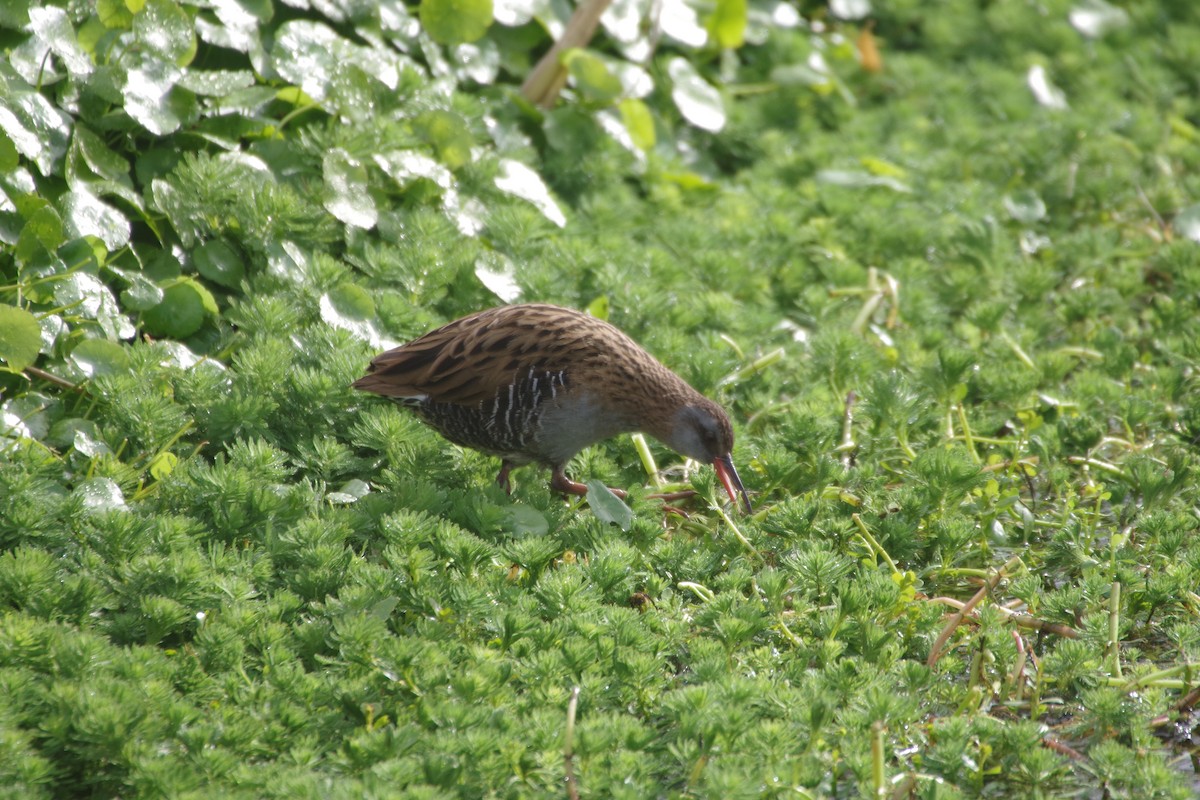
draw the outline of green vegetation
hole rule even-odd
[[[525,101],[518,90],[570,13],[560,4],[489,3],[128,0],[47,4],[16,0],[0,16],[0,517],[0,797],[320,797],[324,798],[1195,797],[1191,750],[1200,672],[1200,371],[1200,6],[1188,0],[1111,5],[1103,0],[877,0],[872,22],[836,18],[850,4],[701,3],[694,25],[652,25],[624,2],[587,45],[562,54],[570,80],[551,109]],[[710,469],[665,475],[700,490],[686,517],[663,514],[634,440],[616,439],[581,454],[572,474],[632,489],[630,508],[562,502],[534,469],[517,472],[511,500],[494,485],[495,461],[450,445],[400,410],[347,388],[377,351],[461,314],[520,296],[604,314],[731,412],[739,434],[735,457],[757,502],[752,518],[721,507]]]

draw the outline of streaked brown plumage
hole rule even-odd
[[[681,379],[614,326],[580,312],[551,305],[531,304],[493,308],[457,320],[376,357],[354,388],[388,397],[411,408],[427,423],[455,443],[501,457],[503,463],[497,481],[508,490],[510,469],[533,461],[552,468],[552,490],[583,495],[587,487],[568,479],[564,470],[570,459],[583,448],[619,433],[642,431],[684,455],[713,466],[734,503],[739,492],[747,510],[751,506],[730,457],[734,432],[724,411]]]

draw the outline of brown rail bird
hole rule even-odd
[[[620,433],[643,431],[686,457],[712,465],[734,504],[739,495],[748,513],[752,507],[731,458],[733,431],[724,409],[699,393],[614,326],[583,313],[554,305],[526,304],[494,308],[458,319],[413,341],[376,356],[366,375],[353,383],[354,388],[387,397],[414,410],[419,417],[452,442],[502,458],[497,483],[510,492],[509,473],[514,467],[535,462],[552,469],[551,489],[567,494],[586,495],[586,486],[569,479],[564,471],[569,460],[583,448]]]

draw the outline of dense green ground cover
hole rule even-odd
[[[524,25],[493,25],[472,49],[435,43],[400,3],[152,2],[9,6],[0,15],[0,364],[0,795],[7,797],[863,797],[1194,797],[1198,785],[1189,748],[1200,654],[1196,364],[1200,349],[1200,10],[1190,1],[1146,3],[879,0],[873,23],[884,71],[860,65],[860,22],[838,22],[823,6],[753,4],[743,44],[736,1],[700,11],[727,49],[661,38],[640,76],[626,59],[653,31],[602,29],[557,108],[538,112],[515,92],[568,10],[549,6]],[[377,350],[517,292],[522,299],[559,302],[605,314],[732,413],[739,436],[735,457],[758,505],[753,518],[718,510],[710,469],[687,476],[708,499],[664,519],[632,441],[616,439],[579,456],[573,474],[633,488],[632,521],[550,496],[535,470],[520,471],[511,500],[492,483],[496,462],[451,446],[397,409],[347,389]]]

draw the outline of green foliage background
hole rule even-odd
[[[584,797],[1194,797],[1197,784],[1189,752],[1200,653],[1196,366],[1200,336],[1200,12],[1192,2],[877,1],[871,19],[884,70],[863,69],[867,21],[838,19],[849,3],[715,2],[656,26],[639,3],[619,3],[588,47],[565,54],[571,82],[551,110],[525,103],[517,88],[570,16],[565,3],[232,1],[119,0],[36,4],[19,0],[0,9],[0,596],[0,795],[15,797],[564,797],[571,788]],[[562,303],[606,315],[733,414],[739,435],[735,456],[759,510],[744,518],[719,510],[709,469],[685,476],[703,497],[684,518],[663,515],[632,442],[614,439],[579,456],[574,474],[632,489],[632,521],[552,498],[533,469],[519,473],[511,500],[493,484],[493,460],[451,446],[400,411],[347,389],[376,351],[467,312],[515,298]],[[988,584],[994,589],[956,626],[948,615]],[[566,759],[568,698],[580,688]]]

